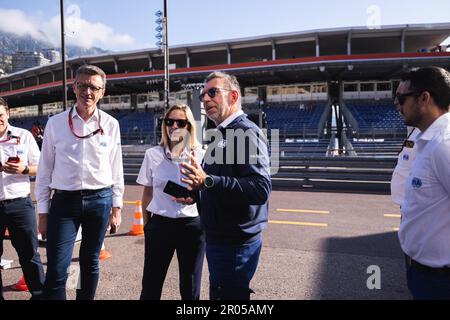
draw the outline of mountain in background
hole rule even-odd
[[[33,51],[40,52],[44,49],[54,48],[52,44],[34,39],[30,36],[18,36],[11,33],[7,33],[0,31],[0,68],[6,73],[11,73],[11,58],[13,53],[20,51]],[[69,57],[92,55],[101,54],[112,52],[95,47],[89,48],[85,48],[74,46],[66,46],[66,55]],[[55,48],[55,49],[59,50],[59,48]]]

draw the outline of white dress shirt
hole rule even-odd
[[[54,189],[71,191],[78,190],[94,190],[103,188],[113,185],[113,207],[122,207],[123,201],[124,183],[122,157],[121,142],[119,124],[117,120],[103,111],[96,109],[92,117],[85,122],[78,114],[74,106],[71,116],[73,123],[73,131],[80,136],[88,135],[99,128],[99,121],[104,134],[99,133],[89,138],[82,139],[76,137],[69,127],[68,115],[70,111],[65,111],[50,118],[45,129],[42,150],[36,182],[35,193],[37,201],[38,213],[48,213],[50,192]]]
[[[391,191],[391,198],[393,202],[401,206],[403,202],[405,193],[405,183],[410,173],[413,161],[415,160],[417,152],[417,145],[415,142],[417,136],[421,131],[417,128],[410,128],[415,130],[408,136],[408,141],[413,141],[414,143],[413,148],[404,147],[398,156],[398,160],[392,176],[390,185]]]
[[[405,199],[401,208],[402,216],[399,233],[399,239],[403,251],[419,263],[432,267],[439,267],[450,266],[450,141],[450,114],[448,113],[438,118],[426,131],[417,136],[417,156],[413,164],[407,183],[405,191]]]
[[[19,137],[19,141],[15,138],[11,138],[10,140],[0,143],[0,162],[3,164],[7,162],[8,158],[18,156],[25,165],[33,166],[37,166],[39,161],[40,153],[38,146],[34,138],[30,132],[24,129],[8,125],[7,129],[2,137],[0,137],[0,141],[7,140],[8,132],[10,132],[10,136],[14,136]],[[9,174],[1,171],[0,188],[0,201],[28,196],[30,193],[30,181],[28,175],[16,174]]]
[[[190,205],[179,204],[172,200],[172,196],[165,193],[163,190],[167,182],[170,180],[182,186],[187,187],[187,184],[181,182],[182,175],[180,171],[180,162],[172,161],[170,151],[161,146],[156,146],[147,150],[136,183],[153,188],[153,196],[151,201],[147,207],[147,211],[163,216],[171,218],[196,217],[198,213],[196,204]],[[200,147],[195,150],[198,163],[201,163],[205,152]],[[189,151],[186,150],[183,152],[189,154]]]

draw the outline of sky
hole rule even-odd
[[[315,0],[311,1],[299,0],[224,0],[220,1],[202,0],[168,0],[169,46],[250,37],[262,35],[331,28],[361,26],[371,28],[387,25],[429,23],[450,23],[450,0]],[[86,47],[94,46],[113,51],[124,51],[156,47],[155,12],[163,9],[163,0],[65,0],[66,43]],[[36,39],[48,41],[58,48],[60,41],[60,0],[0,0],[0,31],[11,32],[20,35],[30,35]],[[444,42],[450,44],[450,38]]]

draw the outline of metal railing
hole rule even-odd
[[[342,157],[310,156],[284,156],[281,152],[277,168],[273,168],[272,172],[277,172],[272,177],[272,182],[274,189],[302,190],[318,190],[363,192],[389,193],[391,176],[396,163],[396,157],[356,157],[346,156]],[[135,151],[131,150],[123,152],[124,162],[125,181],[128,183],[135,183],[146,151],[142,150]],[[282,145],[276,152],[286,151],[286,147]]]

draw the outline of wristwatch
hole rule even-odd
[[[25,175],[29,173],[29,167],[26,165],[24,169],[21,173],[22,174],[24,174]]]
[[[204,182],[204,187],[208,189],[213,187],[214,185],[214,179],[210,176],[209,175],[205,177]]]

